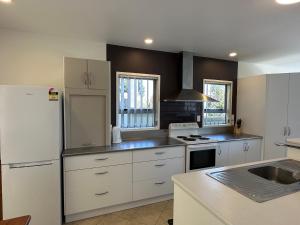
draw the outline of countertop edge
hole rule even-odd
[[[158,148],[173,147],[182,146],[186,146],[187,144],[179,141],[170,137],[165,138],[169,139],[175,142],[176,143],[162,144],[158,144],[157,146],[141,147],[124,148],[120,147],[121,148],[110,146],[100,146],[88,148],[89,147],[83,148],[81,153],[78,149],[80,149],[76,147],[77,151],[68,153],[68,151],[74,150],[76,149],[66,149],[62,151],[61,156],[64,158],[68,157],[85,155],[102,154],[115,153],[119,152],[134,151],[149,150]],[[225,140],[218,140],[216,137],[216,140],[209,143],[220,143],[236,141],[250,140],[259,139],[263,139],[263,137],[261,136],[253,135],[244,133],[239,136],[240,135],[226,134],[216,134],[206,135],[211,137],[218,136],[226,136],[222,138]],[[157,138],[153,139],[145,139],[145,141],[156,141],[160,139],[161,138]],[[131,140],[133,141],[131,142],[138,141],[144,141],[142,140]],[[122,143],[124,143],[128,142],[129,144],[131,141],[126,141]]]
[[[173,147],[182,146],[186,146],[186,144],[185,143],[179,144],[171,144],[161,145],[153,147],[148,147],[142,148],[144,147],[135,148],[121,149],[117,149],[110,151],[101,150],[92,152],[87,152],[89,151],[78,153],[62,153],[62,156],[63,158],[68,157],[84,155],[102,154],[115,153],[121,152],[134,151],[149,150],[158,148]],[[109,148],[111,146],[101,146],[98,148],[103,148],[107,147]],[[99,147],[94,147],[97,148]]]
[[[200,204],[219,219],[220,220],[227,225],[235,225],[227,220],[222,214],[222,213],[216,210],[214,210],[213,206],[212,206],[204,200],[199,197],[195,194],[187,187],[180,181],[180,177],[183,176],[187,176],[188,174],[184,173],[186,174],[180,174],[172,176],[172,181],[177,185],[191,197],[198,203]],[[224,167],[209,169],[201,171],[191,173],[201,173],[201,175],[205,175],[209,172],[224,170],[241,167],[246,166],[255,165],[265,163],[287,159],[289,158],[287,157],[283,158],[282,158],[267,160],[260,161],[237,165]]]

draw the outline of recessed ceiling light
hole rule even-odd
[[[149,38],[147,38],[144,40],[145,44],[149,44],[148,45],[153,43],[153,39]]]
[[[229,57],[236,57],[237,55],[237,53],[235,52],[231,52],[229,55]]]
[[[300,0],[276,0],[277,3],[283,5],[295,4],[300,2]]]
[[[12,3],[12,0],[0,0],[0,2],[8,4]]]

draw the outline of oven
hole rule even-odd
[[[216,158],[218,146],[219,145],[211,143],[213,144],[204,144],[188,145],[186,148],[186,172],[188,172],[206,169],[216,167]]]

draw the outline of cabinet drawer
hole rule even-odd
[[[141,162],[146,161],[157,160],[180,157],[184,157],[185,153],[185,148],[184,146],[180,146],[178,147],[174,147],[158,148],[150,150],[138,151],[134,151],[133,154],[133,162]]]
[[[88,155],[76,156],[68,157],[64,158],[64,171],[78,170],[80,169],[93,168],[106,166],[117,165],[121,164],[132,163],[132,152],[120,152],[116,153],[110,153],[102,154]]]
[[[144,199],[160,196],[173,193],[173,183],[170,176],[168,177],[163,178],[134,182],[133,185],[133,199],[134,201]]]
[[[65,214],[68,215],[72,214],[100,208],[132,201],[132,165],[130,164],[123,165],[81,170],[65,172]]]
[[[168,177],[176,174],[183,173],[185,169],[185,162],[184,158],[172,158],[174,159],[169,159],[163,160],[144,162],[134,163],[133,166],[133,180],[135,181],[139,181],[152,179],[159,178]]]

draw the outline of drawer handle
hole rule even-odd
[[[167,164],[159,164],[155,165],[155,167],[162,167],[166,165]]]
[[[94,159],[97,161],[104,161],[109,159],[107,156],[106,158],[102,158]]]
[[[106,192],[98,193],[95,194],[95,196],[101,196],[106,195],[110,192],[107,191]]]
[[[158,155],[162,155],[166,153],[164,152],[157,152],[154,154]]]
[[[164,181],[160,182],[156,182],[155,185],[162,185],[166,183],[167,182]]]
[[[96,175],[103,175],[108,174],[108,171],[103,171],[105,172],[98,172],[94,174]]]

